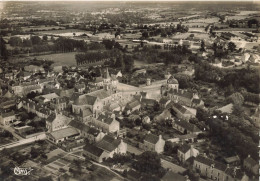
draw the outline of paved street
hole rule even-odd
[[[15,131],[12,127],[6,126],[4,126],[0,125],[0,128],[2,128],[10,132],[13,136],[19,140],[25,139],[19,135],[15,133]]]
[[[25,144],[31,143],[38,140],[42,140],[46,139],[46,134],[44,133],[45,134],[41,134],[30,138],[24,139],[22,139],[18,141],[3,145],[0,146],[0,150],[3,150],[5,148],[9,148],[22,145]]]
[[[178,173],[184,173],[182,172],[186,171],[186,169],[182,167],[170,162],[163,159],[161,159],[161,164],[163,168],[167,169],[171,169],[173,172]]]

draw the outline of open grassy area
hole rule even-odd
[[[54,62],[53,66],[63,65],[70,66],[76,66],[75,54],[77,54],[77,52],[71,52],[67,53],[63,53],[53,54],[45,55],[35,56],[35,58],[40,59],[50,60]]]

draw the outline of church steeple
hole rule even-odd
[[[110,77],[109,72],[107,67],[106,69],[106,73],[105,71],[104,78],[106,79],[110,79]]]

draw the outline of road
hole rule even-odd
[[[172,172],[179,173],[184,173],[182,172],[186,171],[186,169],[182,167],[180,167],[180,166],[168,161],[161,158],[161,164],[163,168],[167,169],[171,169]]]
[[[22,139],[18,141],[10,143],[3,145],[0,146],[0,150],[3,150],[5,148],[11,148],[13,147],[22,145],[34,142],[38,140],[42,140],[46,139],[46,134],[44,133],[45,134],[41,134],[30,138],[24,139]]]
[[[0,125],[0,128],[2,128],[6,130],[12,134],[16,139],[20,140],[25,139],[14,132],[16,131],[11,127],[7,126],[4,126]]]
[[[117,91],[122,93],[122,95],[126,96],[133,95],[137,93],[142,92],[142,91],[147,92],[148,96],[153,99],[160,99],[161,95],[160,96],[160,91],[161,85],[166,81],[164,80],[156,82],[155,83],[149,86],[141,87],[137,87],[125,84],[119,83],[117,86]]]
[[[139,155],[143,153],[143,151],[129,144],[127,144],[127,152],[132,153],[136,154],[134,155]]]

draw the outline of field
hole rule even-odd
[[[67,66],[76,66],[75,54],[77,54],[77,52],[70,52],[68,53],[63,53],[53,54],[45,55],[35,56],[35,58],[40,59],[50,60],[54,62],[53,66],[58,66],[62,65]]]
[[[38,31],[37,34],[41,34],[42,35],[44,34],[49,35],[64,36],[73,36],[73,34],[74,32],[76,37],[77,36],[84,34],[84,33],[90,35],[90,32],[82,30],[74,29],[66,29],[64,30],[56,30],[42,31]]]

